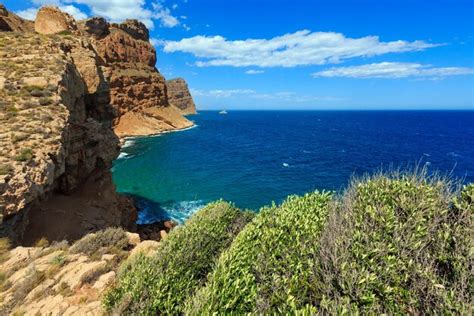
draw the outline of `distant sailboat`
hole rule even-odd
[[[222,115],[228,114],[229,113],[225,110],[223,110],[218,113]]]

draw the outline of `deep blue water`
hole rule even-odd
[[[198,126],[184,131],[153,137],[128,140],[113,168],[114,180],[119,191],[135,196],[142,211],[140,221],[145,222],[166,218],[184,220],[201,205],[220,198],[234,202],[238,207],[257,209],[274,201],[279,202],[289,194],[302,193],[317,189],[339,190],[346,186],[351,176],[376,171],[382,168],[405,166],[419,162],[428,164],[430,170],[439,170],[470,182],[474,181],[474,111],[291,111],[230,111],[228,115],[220,115],[216,112],[202,112],[198,115],[190,117]]]

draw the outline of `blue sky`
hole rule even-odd
[[[25,17],[34,18],[36,9],[43,4],[54,4],[78,18],[100,15],[117,22],[127,18],[138,18],[149,26],[158,57],[157,67],[166,78],[182,77],[187,80],[199,109],[470,109],[474,109],[474,13],[474,0],[424,0],[296,1],[255,1],[167,0],[163,1],[137,0],[6,0],[5,6]]]

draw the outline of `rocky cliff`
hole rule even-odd
[[[0,6],[0,19],[0,37],[0,214],[2,222],[0,233],[24,244],[30,244],[42,237],[53,239],[76,239],[88,232],[112,226],[120,226],[133,230],[137,212],[130,200],[116,193],[109,170],[119,151],[119,137],[155,134],[165,131],[187,127],[193,125],[168,103],[165,80],[155,67],[156,53],[148,38],[148,31],[141,22],[130,20],[120,24],[110,24],[100,17],[77,22],[71,16],[53,7],[41,8],[34,23],[23,20]],[[7,20],[9,28],[3,27]]]
[[[192,97],[188,88],[188,86],[185,80],[181,78],[175,78],[177,79],[167,80],[166,82],[168,99],[170,104],[175,107],[178,108],[181,113],[185,115],[196,114],[196,108]]]

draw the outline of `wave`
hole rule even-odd
[[[161,204],[151,203],[138,203],[139,212],[137,224],[146,224],[169,219],[173,220],[181,224],[205,205],[205,202],[202,200],[194,200],[190,201],[182,201],[170,203]]]

